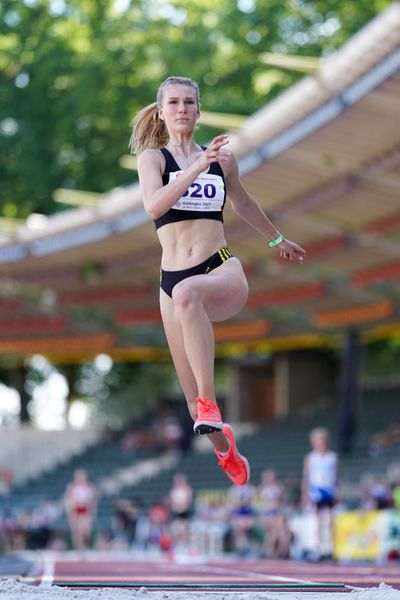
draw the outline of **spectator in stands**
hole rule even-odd
[[[365,486],[363,486],[364,493],[363,494],[363,508],[366,510],[380,510],[389,508],[393,505],[392,492],[389,484],[383,476],[375,475],[368,478]]]
[[[31,511],[29,521],[26,525],[26,544],[28,549],[45,549],[49,547],[53,537],[55,526],[55,522],[58,516],[58,510],[56,505],[52,502],[48,500],[44,500],[36,507]]]
[[[290,533],[286,516],[284,510],[284,502],[285,492],[284,488],[277,478],[274,470],[265,470],[262,474],[261,484],[258,491],[259,502],[261,511],[261,521],[264,531],[264,547],[267,557],[272,558],[286,558],[289,556],[290,538]]]
[[[301,504],[301,486],[300,479],[297,475],[292,473],[287,476],[284,481],[284,484],[286,503],[289,512],[297,511]]]
[[[233,543],[235,551],[244,556],[250,553],[255,545],[260,546],[259,539],[257,539],[257,513],[254,505],[256,497],[256,490],[251,484],[245,484],[244,485],[231,487],[228,493],[228,505],[230,509],[230,517],[231,531],[233,538]]]
[[[9,492],[11,485],[12,485],[13,475],[11,470],[7,468],[4,468],[0,469],[0,495],[6,496]]]
[[[115,506],[113,522],[113,527],[114,537],[119,537],[121,541],[124,540],[128,549],[134,542],[136,534],[136,529],[138,521],[142,508],[140,501],[135,498],[122,498],[117,500]]]
[[[18,525],[16,516],[14,512],[10,506],[5,506],[2,511],[0,519],[0,552],[10,552],[14,550],[19,549],[17,544],[18,530]],[[25,546],[25,541],[22,545]]]
[[[87,472],[82,469],[77,469],[74,473],[73,481],[67,487],[64,500],[67,517],[70,529],[72,545],[75,549],[82,550],[88,548],[91,542],[93,526],[96,514],[96,495],[97,497],[96,487],[89,481]]]
[[[369,456],[374,457],[380,455],[384,451],[396,447],[400,444],[400,427],[397,423],[393,423],[388,426],[386,430],[377,432],[372,436],[370,440],[368,445],[367,452]]]
[[[179,420],[177,417],[169,407],[161,407],[159,417],[154,421],[153,425],[156,437],[163,447],[170,448],[179,448],[181,444],[183,434],[181,425]]]
[[[156,548],[165,551],[170,550],[172,546],[171,525],[171,517],[169,508],[166,502],[163,501],[159,501],[150,506],[148,513],[148,527],[146,543],[146,548]]]
[[[331,557],[333,536],[333,509],[337,501],[338,493],[338,458],[336,453],[329,449],[330,439],[329,431],[323,427],[317,427],[310,432],[310,442],[312,450],[304,457],[302,483],[302,503],[304,508],[311,507],[316,511],[317,519],[317,557],[322,559]],[[329,532],[329,543],[331,548],[329,552],[323,551],[324,534]],[[327,519],[327,529],[323,526]]]
[[[169,494],[169,504],[172,516],[172,528],[175,540],[177,546],[188,546],[189,542],[189,520],[192,514],[193,498],[193,490],[188,481],[186,474],[182,473],[177,473],[174,477],[172,487]]]
[[[391,423],[393,424],[390,424],[387,430],[387,448],[391,448],[398,447],[400,444],[400,425],[396,423]]]
[[[147,430],[142,430],[136,431],[128,430],[123,436],[120,442],[120,449],[124,452],[133,452],[139,449],[150,449],[156,446],[156,440],[154,436],[151,431]]]

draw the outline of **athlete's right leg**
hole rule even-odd
[[[197,417],[197,404],[195,400],[199,393],[196,381],[185,350],[181,325],[176,316],[174,304],[171,298],[162,290],[160,290],[160,306],[164,329],[174,366],[184,394],[191,417],[195,421]],[[217,451],[224,453],[229,449],[229,443],[225,434],[221,433],[212,433],[207,436]]]

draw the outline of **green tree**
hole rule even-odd
[[[138,418],[160,405],[167,398],[182,395],[177,380],[173,366],[169,363],[114,363],[108,372],[104,372],[93,362],[88,362],[81,365],[75,386],[81,398],[86,401],[90,409],[92,423],[117,429],[128,425],[133,419]]]
[[[177,0],[137,0],[128,2],[109,0],[4,0],[0,7],[0,214],[9,217],[25,217],[32,211],[49,214],[66,208],[53,202],[53,190],[61,186],[99,192],[133,181],[136,175],[119,167],[119,157],[127,151],[130,119],[140,107],[153,100],[159,82],[169,74],[187,74],[198,80],[203,91],[204,110],[250,114],[274,97],[298,78],[298,74],[267,67],[260,62],[259,55],[263,51],[321,56],[331,53],[380,11],[390,4],[389,0],[296,0],[286,3],[275,0]],[[206,141],[215,132],[204,127],[199,134],[200,141]]]

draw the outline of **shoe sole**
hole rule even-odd
[[[245,463],[246,467],[247,474],[247,478],[244,482],[239,484],[234,484],[237,485],[243,485],[247,484],[250,479],[251,469],[248,461],[247,458],[240,454],[237,448],[235,440],[233,431],[230,425],[224,424],[224,428],[229,428],[229,429],[231,436],[227,436],[231,444],[233,443],[234,445],[235,451],[238,457]]]
[[[247,476],[247,477],[246,481],[242,484],[237,484],[240,485],[244,485],[248,483],[250,479],[251,471],[249,463],[246,457],[242,456],[239,452],[238,455],[241,459],[246,464]]]
[[[193,428],[194,433],[197,435],[202,435],[214,433],[222,431],[223,424],[222,422],[203,421],[199,422],[195,422]]]

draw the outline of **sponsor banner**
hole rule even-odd
[[[376,560],[381,557],[383,552],[384,542],[387,537],[388,511],[352,511],[350,512],[344,512],[336,516],[334,526],[334,555],[336,559],[343,560]]]

